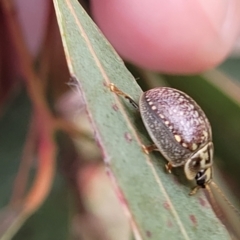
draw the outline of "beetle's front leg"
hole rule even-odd
[[[132,106],[138,110],[139,110],[139,107],[137,103],[128,95],[123,92],[112,83],[110,83],[109,86],[110,90],[120,96],[122,96],[128,100]]]
[[[190,196],[195,195],[200,188],[202,187],[198,186],[194,186],[196,187],[192,188],[191,192],[189,194]]]

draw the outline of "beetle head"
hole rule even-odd
[[[213,163],[213,146],[212,142],[210,142],[195,152],[186,162],[184,168],[185,174],[187,178],[187,179],[191,180],[195,179],[198,186],[205,187],[205,184],[211,181],[212,177],[212,167],[211,167]]]
[[[203,169],[199,171],[195,177],[196,183],[199,187],[204,188],[206,187],[206,183],[207,185],[212,179],[212,167],[208,167],[210,168]]]

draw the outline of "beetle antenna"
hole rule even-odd
[[[236,233],[234,227],[232,230],[231,225],[230,227],[226,218],[225,218],[226,216],[220,206],[216,201],[212,191],[209,185],[212,184],[212,185],[222,197],[236,214],[237,214],[238,218],[240,215],[240,213],[228,199],[224,194],[222,191],[215,182],[211,181],[210,184],[206,185],[206,189],[208,193],[212,207],[216,215],[222,222],[226,227],[231,237],[231,239],[239,239],[236,237]]]
[[[229,200],[222,191],[219,187],[215,182],[211,181],[211,183],[210,183],[217,191],[223,198],[235,213],[239,216],[240,216],[240,212]],[[213,198],[212,192],[210,195],[212,195]],[[216,202],[215,199],[214,201]]]
[[[207,190],[210,200],[212,204],[211,204],[213,209],[218,217],[220,218],[223,217],[222,211],[221,210],[215,199],[215,197],[214,197],[210,187],[209,188],[209,184],[208,186],[207,184],[205,189]]]

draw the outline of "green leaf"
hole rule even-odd
[[[117,96],[108,89],[107,85],[111,82],[137,100],[142,92],[135,80],[125,67],[122,61],[86,13],[75,0],[55,0],[54,2],[63,43],[70,72],[77,80],[86,105],[87,110],[93,126],[97,140],[101,148],[108,171],[130,220],[136,239],[217,239],[226,239],[230,238],[224,227],[215,216],[201,191],[197,196],[189,197],[189,186],[186,182],[181,170],[174,171],[174,175],[166,174],[164,170],[165,161],[159,153],[147,155],[142,152],[141,145],[149,143],[149,139],[137,112],[125,101]]]

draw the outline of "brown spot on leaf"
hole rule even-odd
[[[170,206],[168,202],[164,202],[163,205],[165,209],[170,210]]]
[[[152,235],[150,231],[146,231],[146,236],[149,238],[151,238]]]
[[[189,215],[189,217],[194,226],[198,225],[197,224],[197,220],[195,216],[193,215]]]
[[[117,105],[115,104],[112,105],[113,110],[118,111],[119,109]]]
[[[126,132],[124,135],[124,136],[127,141],[127,142],[131,142],[132,141],[132,137],[131,137],[130,133]]]
[[[201,197],[198,198],[200,204],[202,205],[200,206],[206,207],[206,200],[205,200]]]

